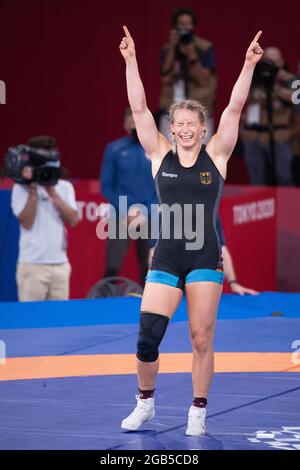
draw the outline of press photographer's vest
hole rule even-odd
[[[244,128],[242,135],[244,141],[259,140],[266,143],[269,142],[270,136],[269,129],[269,119],[267,105],[267,95],[266,90],[262,87],[256,87],[250,90],[248,101],[243,114]],[[289,140],[293,109],[293,104],[278,97],[275,92],[272,92],[272,117],[275,141],[282,141]],[[296,77],[284,70],[284,83],[280,84],[288,88],[288,84]],[[257,123],[255,123],[255,114],[257,119]]]
[[[193,99],[202,103],[206,108],[209,113],[213,113],[215,102],[215,96],[217,80],[215,73],[213,73],[208,86],[204,87],[199,85],[199,84],[193,77],[189,77],[186,84],[187,88],[187,99]],[[164,110],[168,110],[174,100],[174,85],[175,77],[173,74],[167,82],[165,76],[162,85],[161,94],[159,102],[159,109]],[[199,51],[206,51],[214,45],[206,40],[198,37],[194,37],[196,46]],[[165,53],[169,47],[167,43],[163,49]]]

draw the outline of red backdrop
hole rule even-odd
[[[231,89],[242,63],[248,42],[259,29],[263,29],[262,46],[275,45],[281,48],[291,69],[295,70],[300,54],[297,50],[299,18],[296,0],[292,0],[284,6],[258,0],[253,0],[248,4],[231,0],[224,1],[192,0],[186,2],[170,0],[134,0],[106,2],[95,0],[0,0],[0,54],[1,60],[0,79],[5,81],[7,89],[7,105],[0,105],[0,159],[7,146],[27,141],[30,136],[44,133],[57,136],[65,164],[71,171],[73,177],[97,177],[104,144],[122,134],[122,113],[127,104],[123,60],[118,51],[118,46],[122,33],[122,24],[127,24],[135,37],[141,72],[151,109],[156,110],[160,85],[158,73],[159,65],[159,49],[168,37],[170,12],[176,7],[184,4],[194,9],[199,17],[198,33],[216,44],[219,83],[218,90],[218,110],[222,109],[229,98]]]
[[[246,186],[235,188],[228,186],[225,189],[225,194],[222,199],[220,211],[226,242],[232,256],[237,278],[240,284],[261,291],[272,291],[276,290],[276,285],[277,223],[278,219],[277,200],[277,193],[275,189],[269,189],[265,187],[250,187]],[[225,284],[225,292],[229,292],[228,286]]]

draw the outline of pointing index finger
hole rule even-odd
[[[253,43],[258,42],[259,39],[262,33],[261,29],[256,35],[253,41]]]
[[[127,38],[131,38],[131,36],[127,27],[126,27],[124,24],[123,29]]]

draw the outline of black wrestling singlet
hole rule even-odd
[[[192,167],[186,168],[181,165],[178,155],[170,151],[164,158],[155,179],[161,206],[162,220],[159,239],[156,246],[150,270],[161,270],[181,277],[196,269],[211,269],[215,270],[222,267],[221,249],[216,228],[217,215],[224,184],[224,181],[213,161],[206,151],[206,147],[203,145],[196,161]],[[193,241],[190,229],[197,233],[197,237],[203,239],[203,245],[195,250],[191,244]],[[173,204],[177,204],[177,218],[169,209]],[[178,218],[178,210],[182,212],[182,219]],[[176,238],[180,233],[181,228],[181,239]],[[188,242],[191,249],[187,249]],[[187,220],[192,222],[187,224]],[[168,237],[168,227],[170,232]],[[188,230],[186,225],[190,226]]]

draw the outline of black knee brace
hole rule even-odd
[[[147,362],[154,362],[158,358],[159,354],[158,348],[163,338],[169,322],[169,317],[159,314],[147,312],[141,312],[140,319],[140,327],[137,344],[137,357],[140,361]]]

